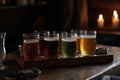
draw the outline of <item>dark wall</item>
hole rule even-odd
[[[33,32],[34,30],[34,26],[33,28],[36,19],[38,16],[42,16],[45,15],[45,12],[43,8],[40,7],[42,6],[3,6],[1,7],[0,8],[0,31],[4,31],[7,32],[6,39],[6,46],[7,52],[14,51],[12,50],[16,50],[18,49],[18,45],[21,44],[22,44],[22,34],[28,32]]]
[[[107,45],[116,46],[120,47],[120,43],[119,38],[120,40],[120,35],[116,34],[103,33],[99,33],[98,35],[97,33],[97,43],[100,44]]]

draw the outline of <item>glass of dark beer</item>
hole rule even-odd
[[[41,58],[45,59],[43,58],[45,58],[44,51],[44,33],[48,32],[47,31],[37,30],[38,31],[34,31],[34,33],[39,35],[39,42],[40,52]]]
[[[39,35],[34,33],[24,33],[23,36],[23,48],[22,46],[23,53],[24,61],[36,61],[40,59],[40,55],[39,42]]]
[[[58,58],[58,53],[59,39],[59,33],[55,32],[56,31],[52,32],[47,31],[47,32],[44,33],[44,53],[46,58]]]

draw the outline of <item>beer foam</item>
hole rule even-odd
[[[85,38],[96,38],[96,36],[94,35],[83,35],[80,37]]]
[[[58,38],[44,38],[45,41],[58,41]]]
[[[35,43],[39,42],[39,40],[31,39],[27,40],[24,40],[24,43]]]
[[[75,42],[76,40],[72,38],[64,38],[66,39],[62,39],[62,41],[71,42]]]

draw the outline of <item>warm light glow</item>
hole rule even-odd
[[[101,13],[99,16],[99,20],[103,20],[103,15]]]
[[[104,25],[104,19],[102,14],[99,14],[99,16],[97,20],[98,24],[98,27],[103,27]]]
[[[118,19],[118,14],[116,10],[114,10],[113,13],[114,18],[117,19]]]
[[[112,22],[114,27],[118,27],[119,25],[119,21],[118,14],[116,10],[113,11],[113,15]]]

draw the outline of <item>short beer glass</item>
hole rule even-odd
[[[58,33],[55,31],[50,33],[49,31],[48,31],[44,33],[44,53],[46,58],[58,58],[58,53],[59,39],[59,33]]]
[[[23,36],[23,48],[22,46],[23,53],[24,61],[36,61],[40,59],[40,54],[39,41],[39,35],[34,33],[24,33]]]
[[[92,31],[82,30],[81,36],[80,47],[81,52],[82,56],[93,56],[96,50],[96,31]]]
[[[36,30],[38,31],[34,31],[34,33],[39,35],[39,41],[40,53],[41,58],[44,58],[45,54],[44,56],[44,33],[48,31],[44,31]]]
[[[71,30],[71,35],[73,35],[76,39],[76,53],[79,54],[80,54],[81,50],[80,52],[80,45],[81,35],[81,31],[83,30]]]
[[[76,40],[75,36],[74,36],[67,32],[63,32],[61,33],[62,39],[62,54],[63,58],[68,58],[75,57],[76,53]]]

